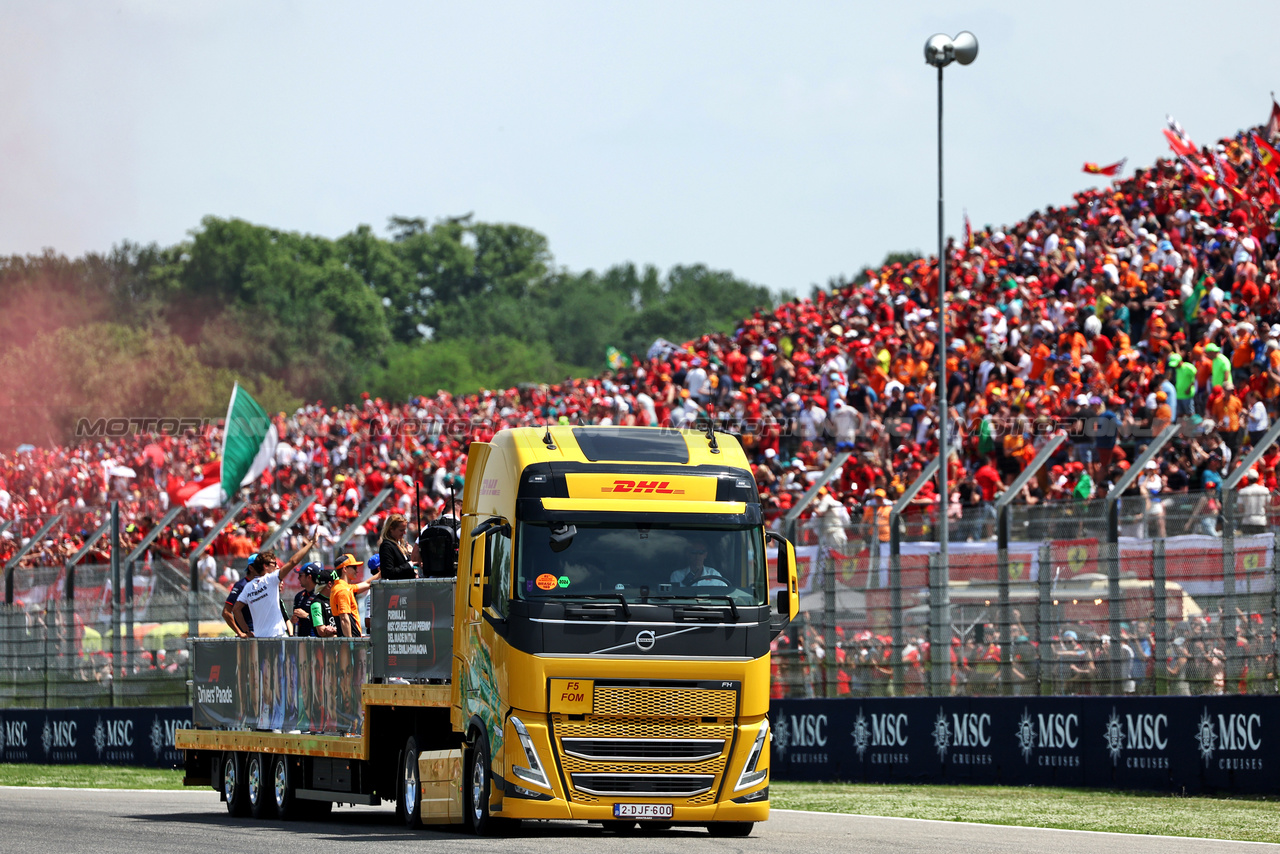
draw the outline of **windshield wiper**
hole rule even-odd
[[[695,600],[688,605],[695,607],[702,604],[702,600],[710,600],[725,601],[729,604],[733,620],[736,622],[739,618],[738,608],[736,602],[728,595],[661,595],[648,597],[653,600],[661,600],[690,599]]]
[[[629,606],[624,595],[620,593],[612,594],[571,594],[540,596],[526,600],[532,602],[554,600],[589,599],[602,599],[617,600],[621,605],[624,617],[629,619],[631,616]]]

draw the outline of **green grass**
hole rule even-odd
[[[183,771],[120,766],[0,764],[0,785],[17,786],[43,786],[79,788],[149,789],[182,789]]]
[[[776,808],[1020,826],[1210,838],[1237,841],[1280,842],[1276,799],[1193,797],[1068,788],[972,786],[773,783],[770,788],[771,805]]]

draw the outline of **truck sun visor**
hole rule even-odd
[[[610,427],[578,427],[571,430],[585,458],[593,462],[606,461],[622,461],[652,463],[674,463],[687,464],[689,460],[689,450],[683,434],[677,431]]]

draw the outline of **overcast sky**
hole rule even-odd
[[[1148,163],[1167,150],[1159,129],[1170,112],[1199,144],[1264,120],[1280,80],[1280,53],[1268,44],[1280,30],[1280,3],[1007,3],[493,2],[324,3],[10,0],[0,5],[0,253],[105,251],[121,241],[176,243],[209,214],[335,237],[365,222],[382,233],[389,215],[441,217],[472,212],[481,220],[521,223],[547,234],[557,263],[577,271],[627,261],[660,265],[702,262],[768,286],[801,291],[898,250],[936,246],[936,72],[923,63],[922,43],[934,32],[974,31],[981,45],[975,64],[946,70],[947,228],[958,233],[966,207],[974,224],[1011,222],[1096,182],[1080,172],[1083,161]]]

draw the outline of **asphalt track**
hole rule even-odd
[[[625,846],[627,854],[674,854],[695,845],[698,851],[735,851],[788,854],[901,854],[905,852],[963,852],[967,854],[1042,852],[1081,854],[1210,854],[1280,849],[1278,845],[1024,828],[775,810],[767,823],[759,824],[749,839],[712,839],[702,829],[688,828],[619,837],[582,823],[531,823],[514,839],[479,839],[458,833],[406,830],[396,825],[391,808],[341,808],[325,823],[231,820],[216,794],[206,789],[183,791],[146,791],[0,788],[0,853],[57,854],[90,850],[126,854],[173,854],[177,852],[332,851],[355,854],[404,850],[500,854],[596,851]]]

